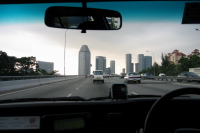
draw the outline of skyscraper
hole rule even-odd
[[[138,61],[139,65],[138,66],[138,70],[139,72],[145,69],[145,65],[144,54],[139,54],[138,57]]]
[[[115,61],[113,60],[111,60],[110,63],[111,74],[115,74]]]
[[[96,56],[96,70],[103,70],[104,74],[106,71],[106,57],[102,56]]]
[[[139,54],[138,57],[138,63],[136,67],[136,72],[139,72],[143,70],[146,70],[152,66],[152,56],[144,56],[143,54]]]
[[[139,72],[139,63],[135,63],[135,72]]]
[[[145,60],[145,69],[147,69],[151,67],[152,65],[152,56],[144,56]]]
[[[132,56],[131,54],[126,54],[126,73],[131,72],[133,72],[133,63],[131,62]]]
[[[82,45],[82,46],[79,52],[79,69],[78,74],[81,75],[85,75],[90,74],[91,59],[91,54],[89,49],[87,45]]]

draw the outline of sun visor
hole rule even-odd
[[[186,2],[183,16],[182,23],[183,24],[200,24],[200,2],[196,3],[198,2],[194,3],[187,3]]]

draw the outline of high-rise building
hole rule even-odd
[[[144,56],[143,54],[139,54],[138,57],[138,64],[137,62],[135,68],[136,66],[136,72],[141,72],[139,71],[145,70],[151,67],[152,65],[152,56]]]
[[[115,61],[113,60],[111,60],[110,63],[111,74],[115,74]]]
[[[152,64],[152,56],[144,56],[145,62],[145,69],[151,68]]]
[[[106,57],[102,56],[96,56],[96,70],[103,70],[104,74],[106,71]]]
[[[82,45],[82,46],[79,52],[79,70],[78,74],[81,75],[85,75],[90,74],[91,60],[91,54],[89,49],[87,45]]]
[[[132,58],[132,55],[130,54],[126,54],[126,73],[131,72],[133,72],[133,63],[131,62]]]
[[[106,69],[105,73],[110,75],[111,74],[110,67],[106,68]]]
[[[139,72],[139,63],[135,63],[135,72]]]
[[[144,54],[139,54],[138,57],[138,61],[139,65],[138,66],[138,70],[139,72],[143,70],[145,70],[145,63]]]

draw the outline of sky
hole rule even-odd
[[[22,57],[35,56],[38,61],[54,62],[54,69],[59,71],[60,75],[64,73],[64,47],[66,44],[66,67],[65,65],[67,75],[78,75],[78,53],[82,45],[88,45],[91,53],[91,62],[92,66],[91,71],[95,69],[95,56],[105,56],[107,61],[107,67],[109,67],[111,59],[116,61],[116,73],[120,73],[125,66],[125,54],[130,53],[132,54],[132,62],[137,64],[137,54],[143,54],[146,56],[154,56],[153,62],[161,63],[161,54],[167,54],[172,52],[176,49],[186,54],[190,54],[195,49],[199,49],[200,37],[200,32],[195,30],[196,28],[200,28],[200,26],[196,24],[190,25],[186,24],[186,25],[181,24],[183,14],[184,4],[179,2],[172,4],[167,2],[162,5],[155,3],[148,3],[146,5],[140,2],[127,5],[127,3],[117,3],[111,6],[111,3],[103,4],[88,4],[88,7],[111,9],[115,9],[121,13],[123,21],[121,29],[116,31],[87,31],[87,33],[83,33],[79,30],[61,29],[47,27],[44,23],[44,17],[45,11],[51,4],[46,5],[42,4],[36,4],[31,6],[23,5],[0,5],[0,50],[4,51],[10,56]],[[75,4],[71,3],[70,6],[81,6],[81,4]],[[122,6],[126,4],[126,9]],[[64,4],[56,4],[60,6]],[[154,9],[159,8],[159,11]],[[173,19],[169,19],[170,16]],[[147,51],[153,51],[151,52],[145,52]]]

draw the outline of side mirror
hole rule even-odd
[[[99,30],[117,30],[121,28],[122,24],[122,18],[120,13],[116,11],[110,10],[100,9],[90,8],[74,7],[54,6],[48,8],[45,13],[45,23],[48,27],[61,28],[72,29]]]

